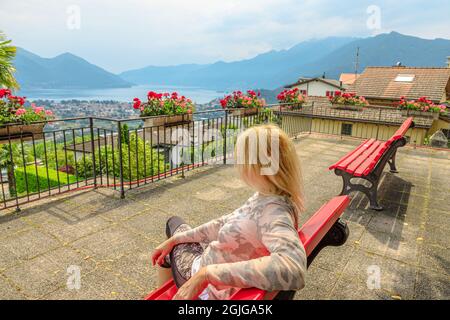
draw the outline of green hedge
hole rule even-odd
[[[34,165],[26,166],[26,176],[25,173],[25,169],[21,167],[15,169],[15,173],[17,193],[20,195],[27,193],[27,185],[28,187],[28,192],[31,193],[48,190],[50,183],[50,188],[58,187],[58,171],[48,168],[48,180],[47,177],[47,169],[42,166],[37,166],[37,177],[36,174],[36,168]],[[74,175],[68,175],[63,172],[59,172],[59,181],[61,186],[67,185],[69,180],[69,184],[76,183],[77,179]]]

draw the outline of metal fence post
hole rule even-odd
[[[16,209],[15,210],[16,212],[20,212],[21,210],[19,205],[17,189],[17,184],[14,171],[14,163],[12,146],[10,130],[10,126],[8,124],[7,126],[8,143],[9,147],[9,160],[10,162],[8,166],[7,166],[7,170],[12,170],[12,172],[11,176],[8,175],[8,182],[10,186],[12,185],[10,180],[9,182],[10,177],[11,178],[13,179],[14,189],[14,193],[16,205]],[[12,196],[10,188],[9,191],[10,197]],[[22,152],[24,152],[23,150],[22,148]],[[10,167],[9,169],[8,167],[9,165]],[[2,174],[1,171],[0,174]]]
[[[119,157],[119,161],[120,167],[119,165],[120,185],[120,195],[121,199],[124,199],[125,197],[124,183],[123,174],[123,170],[122,143],[122,126],[121,121],[118,121],[118,137]],[[159,167],[159,162],[158,165]]]
[[[312,102],[311,115],[310,120],[309,133],[311,136],[312,132],[312,127],[314,116],[314,109],[315,103],[314,101]]]
[[[93,174],[94,184],[94,188],[97,188],[97,181],[96,164],[95,145],[94,137],[93,118],[89,116],[90,137],[91,139],[92,161],[93,163]]]
[[[281,112],[282,108],[280,103],[278,106],[278,113],[275,113],[275,118],[279,127],[282,129],[283,129],[283,120]],[[277,106],[275,106],[274,111],[276,107]],[[276,112],[275,110],[274,112]]]
[[[379,117],[378,121],[377,128],[376,140],[378,140],[380,127],[381,119],[381,110],[383,109],[379,108]]]
[[[225,110],[225,125],[224,132],[223,137],[224,135],[223,150],[223,164],[227,164],[227,138],[228,120],[228,112],[229,111]]]

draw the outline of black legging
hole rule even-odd
[[[171,267],[173,278],[178,288],[182,286],[186,281],[190,279],[191,275],[192,264],[196,258],[202,255],[203,249],[199,243],[189,243],[185,244],[180,244],[174,247],[168,258],[166,257],[165,267]],[[178,233],[191,229],[192,228],[179,217],[174,216],[174,217],[169,218],[166,224],[166,236],[169,238]]]

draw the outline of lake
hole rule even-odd
[[[184,87],[153,85],[140,85],[129,88],[93,89],[44,89],[20,90],[19,95],[25,96],[30,100],[42,99],[53,100],[57,101],[74,99],[79,100],[112,100],[124,102],[131,102],[133,98],[137,97],[144,101],[146,98],[148,91],[165,92],[176,92],[189,98],[199,104],[207,103],[219,97],[223,97],[226,93],[206,89],[191,87]]]

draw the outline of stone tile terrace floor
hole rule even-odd
[[[125,200],[119,200],[117,192],[105,189],[61,196],[31,205],[18,213],[0,212],[0,299],[141,299],[155,287],[155,272],[150,266],[149,258],[154,247],[164,240],[164,225],[167,218],[175,214],[182,216],[194,226],[231,211],[243,203],[253,193],[237,179],[232,166],[220,166],[195,170],[184,179],[176,177],[128,192]],[[448,235],[450,230],[450,152],[408,148],[400,149],[398,156],[399,174],[395,175],[386,172],[380,190],[380,199],[386,210],[382,212],[374,212],[367,209],[367,201],[359,194],[355,195],[343,218],[348,221],[351,234],[347,244],[338,248],[326,248],[310,267],[306,288],[297,294],[296,299],[450,299],[450,239]],[[342,180],[327,170],[328,166],[357,145],[360,141],[310,136],[304,136],[295,142],[303,167],[308,209],[301,221],[306,220],[325,202],[340,192]],[[81,289],[67,290],[67,268],[72,265],[81,266]],[[381,284],[379,289],[369,290],[367,286],[367,271],[370,266],[380,267]]]

